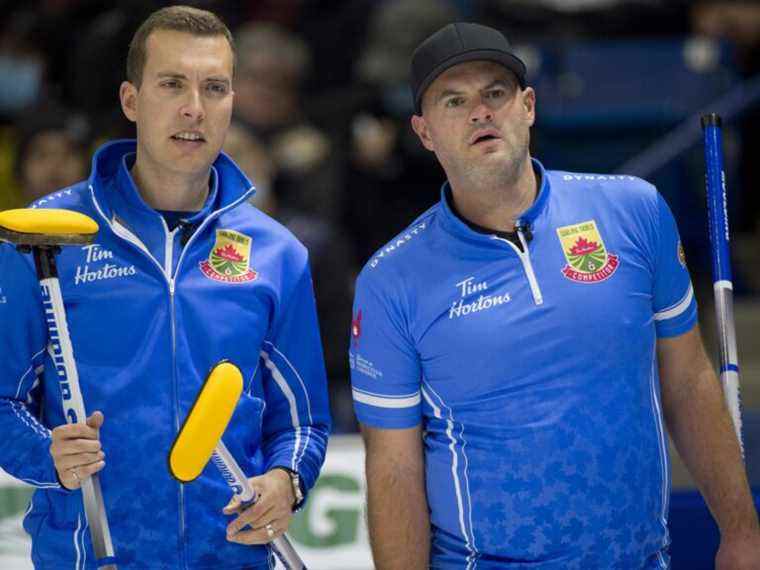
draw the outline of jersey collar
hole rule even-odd
[[[472,228],[454,212],[447,196],[451,192],[450,185],[447,181],[442,185],[440,203],[443,214],[443,225],[446,230],[457,236],[470,240],[493,242],[492,234],[479,232]],[[531,159],[533,167],[536,173],[540,174],[541,184],[538,190],[536,199],[533,203],[517,220],[517,225],[533,225],[537,219],[546,211],[549,200],[550,184],[547,174],[542,164],[537,159]]]

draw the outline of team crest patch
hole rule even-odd
[[[562,269],[562,273],[570,280],[585,283],[594,283],[604,281],[614,274],[620,263],[618,256],[607,251],[593,219],[582,223],[558,228],[557,232],[567,263]]]
[[[249,266],[252,238],[235,231],[221,229],[216,231],[216,240],[208,259],[200,262],[200,268],[204,275],[213,280],[229,283],[241,283],[255,280],[258,275],[256,271],[252,270]]]

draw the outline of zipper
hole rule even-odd
[[[223,213],[236,206],[246,198],[247,192],[244,196],[226,207],[216,211],[207,216],[196,229],[181,250],[176,269],[172,272],[174,232],[169,233],[165,220],[162,219],[167,236],[167,240],[171,242],[171,246],[167,245],[165,256],[169,261],[165,275],[167,279],[169,288],[171,315],[172,350],[172,370],[173,378],[176,432],[179,433],[180,428],[179,417],[179,403],[176,350],[176,306],[175,302],[176,282],[185,254],[189,249],[198,234],[199,236],[207,225],[217,218]],[[182,567],[187,568],[185,507],[184,500],[184,484],[180,482],[180,538],[182,545],[181,553]]]
[[[179,274],[179,270],[186,251],[194,240],[209,223],[217,218],[223,213],[235,207],[245,200],[251,192],[251,188],[237,200],[225,207],[212,213],[203,220],[182,249],[177,265],[176,270],[172,273],[173,259],[174,237],[177,230],[170,232],[162,215],[161,217],[165,235],[164,266],[159,263],[140,239],[124,226],[116,221],[109,220],[102,210],[95,196],[94,188],[91,184],[89,188],[95,208],[116,235],[131,244],[153,261],[167,281],[170,302],[172,353],[172,373],[174,404],[175,428],[178,434],[180,429],[176,347],[177,343],[175,293],[176,289],[176,279]],[[180,559],[182,568],[187,568],[185,507],[184,502],[184,484],[180,482],[179,492],[180,536]]]
[[[543,304],[543,296],[533,269],[530,257],[528,246],[523,231],[518,224],[516,229],[520,242],[522,245],[522,250],[515,244],[509,240],[495,235],[492,238],[503,242],[509,245],[517,254],[522,264],[531,289],[535,305],[539,306]]]
[[[160,217],[165,232],[164,265],[163,271],[168,283],[170,310],[171,334],[172,376],[172,385],[175,426],[175,432],[179,433],[180,427],[179,392],[177,368],[177,345],[175,293],[176,289],[175,278],[173,274],[173,262],[174,240],[177,229],[169,231],[165,218]],[[183,482],[178,482],[179,500],[179,514],[180,568],[187,568],[187,551],[184,486]]]
[[[179,415],[179,396],[176,349],[177,344],[176,323],[175,283],[173,278],[169,280],[169,289],[171,320],[172,362],[172,377],[175,423],[175,432],[179,433],[180,428]],[[185,508],[184,483],[178,481],[179,489],[180,560],[182,569],[186,567],[187,554],[186,551],[187,546],[186,535]]]
[[[116,220],[110,224],[115,234],[133,245],[148,256],[157,265],[167,282],[170,306],[171,324],[172,384],[175,426],[176,433],[179,433],[180,424],[179,419],[179,409],[177,367],[176,358],[176,334],[175,281],[172,275],[174,240],[175,231],[170,232],[165,220],[161,216],[161,220],[165,234],[164,263],[163,267],[153,256],[141,240],[127,228]],[[179,552],[181,562],[180,567],[186,567],[186,530],[184,496],[184,484],[179,481],[179,535],[180,539]],[[98,207],[99,212],[105,217]]]

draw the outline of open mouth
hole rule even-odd
[[[488,129],[475,134],[471,140],[471,145],[475,145],[485,142],[502,139],[495,131]]]
[[[175,141],[191,143],[201,143],[205,142],[205,138],[198,133],[178,133],[170,137]]]

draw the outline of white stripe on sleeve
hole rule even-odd
[[[270,358],[268,353],[261,351],[260,355],[264,360],[265,365],[270,371],[273,378],[287,400],[289,405],[289,409],[291,420],[295,435],[295,444],[291,461],[291,468],[297,471],[297,466],[300,461],[299,457],[301,444],[301,432],[296,400],[295,395],[280,371]]]
[[[28,369],[24,373],[19,380],[15,397],[17,399],[19,399],[22,385],[24,380],[29,373],[34,369],[34,371],[37,376],[44,370],[44,366],[39,366],[34,368],[34,360],[46,351],[47,347],[43,347],[41,350],[32,356],[31,363]]]
[[[420,392],[411,395],[399,397],[394,397],[374,395],[362,392],[354,388],[352,389],[353,399],[357,402],[377,407],[394,409],[409,408],[419,405],[421,401]]]
[[[673,318],[683,313],[691,304],[693,297],[693,288],[690,282],[688,290],[682,299],[675,305],[665,310],[655,313],[654,317],[656,321],[660,321]]]

